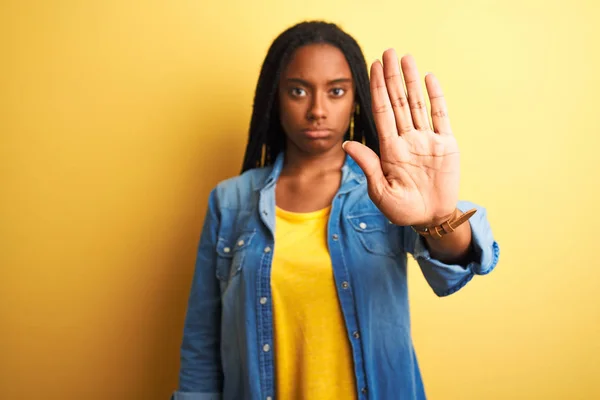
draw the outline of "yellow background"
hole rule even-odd
[[[182,325],[195,254],[209,190],[220,180],[238,174],[245,146],[254,88],[266,49],[281,30],[305,18],[323,18],[337,22],[358,39],[370,63],[388,47],[414,54],[422,72],[436,72],[445,90],[454,129],[462,151],[461,197],[485,205],[501,248],[501,263],[491,275],[474,279],[463,291],[443,300],[434,296],[413,263],[410,278],[414,337],[430,399],[600,399],[600,264],[598,250],[600,219],[599,129],[600,59],[598,51],[600,7],[596,1],[371,1],[238,1],[0,1],[0,7],[0,399],[166,399],[176,386]]]

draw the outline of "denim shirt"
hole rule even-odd
[[[173,393],[173,400],[239,400],[243,399],[274,400],[276,391],[272,300],[270,277],[273,253],[277,248],[274,242],[275,218],[275,186],[283,164],[283,152],[272,166],[250,170],[239,176],[223,181],[212,190],[199,246],[184,327],[178,390]],[[368,198],[365,174],[348,155],[343,168],[341,185],[333,201],[327,228],[327,242],[333,266],[333,273],[353,359],[358,399],[425,399],[425,393],[411,336],[407,283],[407,253],[412,254],[431,288],[439,296],[447,296],[459,290],[475,276],[491,272],[498,260],[499,248],[493,237],[484,208],[461,200],[457,207],[463,211],[475,207],[479,210],[469,221],[471,228],[476,260],[465,266],[445,264],[431,257],[422,238],[409,227],[393,225]]]

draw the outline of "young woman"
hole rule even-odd
[[[238,399],[424,399],[425,393],[411,338],[407,284],[407,253],[413,254],[433,292],[442,297],[458,291],[475,275],[488,274],[498,262],[498,249],[482,207],[459,200],[459,150],[451,129],[442,92],[434,75],[426,75],[425,84],[431,105],[431,125],[415,61],[408,55],[399,61],[393,49],[383,53],[383,61],[372,64],[370,81],[364,57],[356,41],[336,26],[325,22],[304,22],[284,31],[272,44],[265,59],[256,90],[249,137],[241,175],[221,183],[212,191],[199,247],[183,335],[179,389],[174,394],[175,400]]]

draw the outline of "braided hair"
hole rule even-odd
[[[316,43],[327,43],[340,49],[348,62],[354,80],[357,106],[353,114],[353,127],[349,129],[345,136],[345,140],[354,140],[364,143],[379,155],[379,144],[371,109],[371,101],[369,80],[365,58],[357,42],[335,24],[321,21],[308,21],[292,26],[279,35],[272,43],[264,60],[256,88],[247,144],[242,168],[242,172],[255,168],[270,165],[285,146],[285,134],[280,122],[278,92],[278,86],[281,73],[297,48]]]

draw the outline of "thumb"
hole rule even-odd
[[[381,166],[380,159],[374,151],[361,143],[354,141],[345,141],[342,145],[342,147],[347,154],[356,162],[363,171],[369,183],[378,186],[385,178]]]

